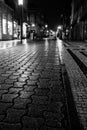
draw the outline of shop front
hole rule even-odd
[[[0,2],[0,40],[8,40],[13,39],[13,10],[10,8],[4,3]]]
[[[23,38],[26,38],[27,36],[27,23],[23,22]]]
[[[17,20],[16,22],[15,20],[13,23],[14,28],[13,26],[13,38],[15,39],[19,39],[20,35],[20,30],[18,24]]]

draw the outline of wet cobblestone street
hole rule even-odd
[[[17,43],[15,41],[15,46],[6,47],[5,43],[3,48],[0,49],[0,130],[57,130],[71,130],[75,129],[82,130],[87,130],[87,87],[86,89],[87,83],[87,48],[85,44],[79,43],[75,44],[64,42],[58,39],[56,41],[52,40],[44,39],[46,40],[31,42],[23,41],[23,44]]]
[[[56,42],[52,41],[47,41],[43,42],[37,43],[32,43],[24,45],[20,45],[4,50],[0,50],[0,130],[53,130],[67,130],[69,126],[68,127],[68,122],[66,106],[66,101],[65,92],[62,81],[61,70],[60,57],[58,47]]]

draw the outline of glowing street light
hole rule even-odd
[[[23,7],[22,9],[23,4],[23,0],[18,0],[18,4],[21,8],[21,24],[20,22],[21,26],[21,44],[22,42],[22,34],[23,36],[22,26],[23,22],[22,24],[23,15],[22,17],[22,11]]]
[[[62,29],[62,26],[59,25],[57,28],[60,30]]]
[[[32,27],[35,27],[35,24],[33,22]]]
[[[47,32],[48,33],[49,33],[48,29]]]
[[[46,24],[45,27],[46,28],[49,26]]]
[[[18,0],[18,5],[23,5],[23,0]]]

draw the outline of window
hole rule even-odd
[[[13,33],[15,38],[17,38],[18,31],[17,30],[17,24],[14,20],[14,33]]]
[[[23,36],[26,37],[26,23],[23,23]]]
[[[8,21],[8,34],[11,35],[12,35],[12,22],[10,21]]]
[[[3,23],[2,22],[3,26],[3,34],[4,34],[8,33],[6,31],[6,19],[4,17],[2,21]]]

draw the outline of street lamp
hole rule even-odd
[[[62,26],[60,24],[57,28],[58,30],[62,30]]]
[[[21,23],[20,21],[21,27],[21,44],[22,42],[22,36],[23,32],[22,27],[22,21],[23,17],[22,16],[22,12],[23,0],[18,0],[18,4],[21,8]]]
[[[35,24],[33,22],[32,27],[35,27]]]
[[[45,27],[46,28],[49,26],[46,24]]]
[[[18,5],[23,5],[23,0],[18,0]]]

